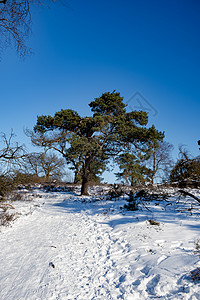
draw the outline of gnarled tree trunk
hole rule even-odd
[[[89,195],[88,190],[89,185],[89,181],[90,169],[91,157],[87,157],[89,158],[86,158],[85,163],[83,169],[82,182],[81,191],[81,195]]]
[[[87,175],[83,175],[82,179],[81,194],[82,195],[89,195],[88,191],[89,183],[89,176]]]

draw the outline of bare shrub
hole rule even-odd
[[[14,220],[15,216],[15,214],[10,214],[6,212],[7,213],[4,213],[0,214],[0,225],[3,226],[7,226],[11,223],[10,222]]]
[[[0,176],[0,201],[6,200],[5,199],[6,195],[7,196],[13,191],[15,187],[13,182],[12,179],[7,176],[2,176],[4,175]]]
[[[200,281],[200,268],[199,267],[194,270],[190,272],[192,273],[190,273],[191,275],[192,280],[195,281]]]
[[[160,226],[160,222],[158,222],[154,220],[151,219],[147,221],[150,223],[148,224],[153,225]]]
[[[116,200],[122,196],[123,194],[124,196],[124,192],[121,186],[116,184],[114,184],[110,187],[112,188],[109,190],[107,195],[109,200],[114,200],[112,199]]]

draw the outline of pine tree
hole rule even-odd
[[[144,163],[143,163],[142,159],[138,159],[140,158],[134,154],[131,154],[127,152],[120,154],[116,159],[116,160],[119,166],[121,172],[116,173],[116,175],[119,179],[123,179],[129,184],[132,186],[142,185],[149,181],[148,176],[149,178],[149,169],[145,167]]]
[[[147,113],[140,111],[126,112],[126,106],[123,102],[123,99],[118,92],[114,91],[112,93],[108,92],[97,98],[89,104],[93,115],[89,117],[82,117],[75,111],[68,109],[59,111],[53,116],[38,116],[34,130],[35,134],[31,133],[32,142],[36,145],[55,150],[62,154],[75,170],[76,174],[81,176],[82,185],[81,192],[82,195],[87,195],[89,182],[92,176],[102,172],[110,159],[122,154],[130,147],[144,147],[152,138],[162,139],[163,133],[151,128],[147,129],[146,127],[148,120]]]

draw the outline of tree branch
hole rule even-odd
[[[188,192],[183,190],[181,190],[177,191],[186,196],[190,196],[191,197],[198,201],[200,204],[200,199],[194,195]]]

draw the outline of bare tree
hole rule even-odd
[[[44,152],[42,153],[30,153],[25,156],[23,162],[23,172],[28,175],[31,175],[37,178],[38,177],[39,179],[39,176],[45,177],[45,180],[50,181],[48,180],[55,179],[59,179],[65,174],[65,170],[64,168],[65,164],[65,160],[62,158],[58,157],[55,153],[52,152],[48,153]]]
[[[49,5],[59,0],[0,0],[0,33],[1,47],[2,49],[8,46],[14,46],[17,52],[21,56],[25,56],[31,53],[31,49],[26,44],[28,38],[31,32],[31,25],[32,21],[31,14],[32,6],[37,5]]]
[[[171,152],[173,149],[173,145],[165,141],[163,142],[159,142],[155,144],[152,148],[152,153],[147,163],[147,164],[151,171],[150,172],[150,177],[152,185],[155,182],[155,178],[160,178],[164,177],[168,173],[169,173],[173,165],[173,161],[171,157]]]
[[[68,154],[66,151],[66,144],[67,132],[64,131],[60,133],[60,132],[53,133],[47,134],[37,133],[31,130],[27,129],[25,131],[26,136],[27,136],[32,139],[31,140],[34,146],[41,147],[45,148],[45,152],[51,150],[55,151],[61,155],[65,158],[63,164],[65,163],[69,164],[68,158]],[[81,160],[80,156],[78,152],[74,153],[70,152],[70,161],[72,165],[72,167],[70,167],[70,170],[75,170],[74,183],[77,183],[80,175],[81,173]]]
[[[179,152],[178,156],[180,160],[184,160],[188,162],[191,158],[191,155],[189,151],[186,146],[187,145],[179,145],[178,149],[179,151]]]
[[[35,153],[29,153],[24,157],[23,162],[23,171],[25,174],[29,174],[38,177],[42,173],[41,162],[40,163],[42,153],[37,153],[33,152]]]
[[[52,179],[61,179],[62,175],[63,176],[65,172],[64,168],[65,162],[66,161],[62,158],[57,156],[55,153],[51,152],[49,153],[43,153],[40,157],[40,165],[43,172],[45,176],[45,179],[48,181]]]
[[[21,163],[21,159],[24,157],[25,151],[24,147],[23,145],[19,145],[17,142],[13,142],[14,134],[12,130],[11,133],[8,138],[5,133],[1,133],[0,136],[0,199],[10,192],[11,192],[14,187],[13,176],[13,170],[14,170],[19,167]]]
[[[12,130],[9,137],[7,137],[5,133],[1,133],[0,138],[0,156],[1,172],[2,174],[2,170],[8,170],[8,166],[19,166],[21,162],[21,158],[24,157],[25,153],[25,149],[24,145],[19,145],[18,142],[13,142],[13,137],[14,139],[15,135]]]

